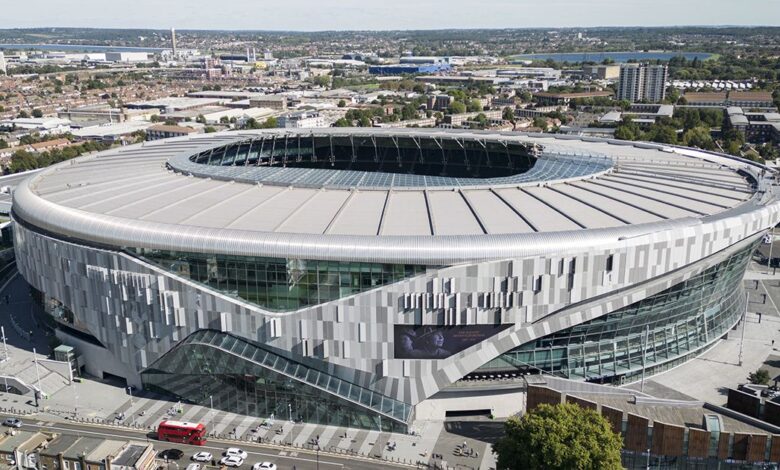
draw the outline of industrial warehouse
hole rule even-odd
[[[51,166],[21,183],[14,192],[13,214],[16,257],[20,273],[44,298],[59,326],[58,337],[87,357],[86,370],[96,376],[118,376],[139,387],[240,414],[371,429],[406,431],[424,403],[453,388],[482,397],[523,375],[540,371],[574,380],[622,384],[668,369],[703,353],[739,321],[747,305],[741,281],[752,252],[780,218],[778,201],[763,167],[737,158],[681,147],[574,136],[424,129],[325,128],[267,130],[195,135],[118,148]],[[472,403],[465,397],[444,411],[468,411]]]

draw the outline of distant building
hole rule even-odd
[[[722,108],[731,107],[735,107],[751,109],[759,109],[769,111],[776,111],[771,92],[759,91],[726,91],[722,92],[689,92],[684,94],[685,101],[687,106],[696,107],[718,107]]]
[[[36,153],[40,153],[47,152],[52,150],[64,148],[70,146],[71,142],[67,139],[63,138],[40,142],[28,145],[25,149],[30,152]]]
[[[374,126],[376,127],[383,128],[397,128],[420,127],[434,127],[436,124],[436,118],[430,117],[432,118],[425,118],[409,120],[384,123],[380,123]]]
[[[323,117],[318,111],[306,110],[304,111],[298,111],[284,115],[278,118],[278,127],[283,128],[319,128],[328,127]]]
[[[589,76],[593,78],[604,80],[620,78],[620,65],[583,65],[583,75]]]
[[[726,117],[732,127],[744,133],[747,142],[756,143],[767,143],[780,144],[780,113],[774,112],[762,113],[764,112],[745,112],[741,107],[727,107]]]
[[[726,106],[727,100],[727,92],[689,92],[684,94],[683,98],[688,106],[703,107],[722,107]]]
[[[496,70],[495,74],[499,77],[530,78],[541,80],[557,80],[561,78],[562,72],[561,70],[545,67],[515,67],[513,68]]]
[[[728,106],[737,106],[750,109],[755,108],[768,108],[777,109],[775,108],[771,92],[759,91],[730,91],[728,97]]]
[[[675,106],[666,104],[633,104],[626,112],[614,111],[610,111],[600,118],[599,122],[603,124],[616,124],[623,120],[623,116],[630,116],[632,120],[641,126],[650,126],[663,117],[672,118]]]
[[[62,134],[70,131],[71,129],[69,120],[57,118],[16,118],[7,120],[0,120],[0,130],[22,130],[32,132],[37,132],[41,135],[58,134]]]
[[[148,141],[164,139],[168,138],[185,136],[197,133],[195,129],[188,127],[169,125],[155,125],[146,129],[146,140]]]
[[[452,96],[445,94],[434,95],[428,96],[427,101],[427,105],[428,109],[439,111],[445,110],[449,108],[453,100]]]
[[[621,64],[617,96],[617,100],[627,100],[631,102],[637,102],[644,101],[655,103],[663,101],[665,97],[665,86],[668,75],[668,66],[658,65],[632,64]]]
[[[145,130],[154,125],[145,121],[127,121],[120,123],[114,123],[85,127],[71,131],[73,135],[78,141],[93,140],[109,143],[125,143],[135,139],[132,134]]]
[[[445,57],[425,56],[408,56],[402,57],[398,61],[402,64],[449,64],[449,59]]]
[[[113,62],[144,62],[149,60],[149,55],[145,52],[105,52],[106,61]]]
[[[569,107],[572,101],[578,99],[607,98],[611,98],[614,94],[610,91],[593,91],[591,92],[561,93],[543,92],[538,92],[533,95],[537,103],[542,106],[558,106]]]
[[[444,123],[456,127],[461,126],[468,121],[474,120],[479,114],[483,114],[490,122],[498,122],[502,121],[503,110],[492,110],[488,111],[453,114],[444,116]]]
[[[266,95],[258,97],[250,98],[250,107],[269,108],[276,110],[287,110],[287,97],[282,95]]]
[[[368,70],[371,75],[397,75],[408,74],[431,73],[436,73],[450,70],[451,68],[450,64],[442,62],[438,63],[410,64],[382,65],[370,66]]]
[[[3,51],[0,51],[0,71],[4,74],[8,73],[7,72],[7,66],[5,58]]]
[[[74,123],[81,123],[88,122],[93,123],[124,122],[126,117],[120,108],[113,108],[108,105],[97,105],[85,106],[73,108],[69,108],[63,111],[59,111],[56,115],[60,118],[69,120]]]

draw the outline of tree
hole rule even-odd
[[[707,150],[714,150],[715,146],[708,127],[699,126],[688,130],[683,134],[682,141],[682,145],[695,147]]]
[[[760,369],[755,372],[749,372],[748,379],[751,384],[764,385],[768,385],[771,379],[769,371],[765,369]]]
[[[613,432],[608,421],[594,410],[588,410],[574,404],[551,405],[543,404],[521,418],[510,417],[505,424],[505,435],[492,447],[498,457],[497,466],[498,470],[543,469],[598,469],[613,470],[622,469],[621,460],[622,438]]]
[[[515,118],[514,111],[512,108],[507,106],[503,110],[502,115],[502,119],[513,123],[515,122]]]
[[[467,109],[468,112],[478,112],[483,111],[483,107],[481,102],[477,99],[473,99],[468,102]]]
[[[24,110],[23,110],[18,113],[18,118],[28,118],[30,117],[29,113],[28,113]]]
[[[41,118],[43,117],[43,113],[40,109],[36,108],[32,110],[32,117],[37,118]]]
[[[215,128],[212,126],[205,126],[204,129],[204,133],[212,133],[216,132],[216,128]]]
[[[634,122],[630,116],[624,116],[622,122],[616,127],[615,134],[615,138],[622,140],[639,140],[642,134],[638,124]]]
[[[277,128],[278,126],[278,121],[276,117],[269,117],[266,121],[259,125],[259,128],[264,129],[268,129]]]
[[[542,128],[540,129],[546,130],[548,126],[547,120],[545,118],[537,116],[538,117],[534,117],[533,122],[533,127]]]
[[[646,137],[649,140],[653,142],[672,144],[677,144],[677,132],[675,128],[671,126],[662,124],[654,124],[651,128]]]
[[[342,108],[346,107],[346,101],[342,99],[338,102],[337,106],[340,108]]]
[[[466,106],[463,102],[457,101],[453,101],[450,105],[449,110],[450,114],[461,114],[466,112]]]
[[[38,163],[34,155],[24,150],[16,150],[11,157],[11,162],[9,168],[12,173],[14,173],[31,170],[38,168]]]

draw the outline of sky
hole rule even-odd
[[[780,0],[478,0],[131,0],[4,0],[0,9],[0,28],[65,27],[140,28],[287,30],[315,31],[322,30],[384,30],[407,29],[565,27],[695,25],[780,25]]]

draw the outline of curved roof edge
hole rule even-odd
[[[387,236],[333,235],[280,233],[177,225],[160,222],[140,221],[85,211],[56,204],[36,194],[33,189],[37,181],[62,166],[95,159],[95,155],[86,156],[51,167],[22,182],[15,190],[13,214],[16,219],[57,237],[106,246],[143,248],[266,257],[436,265],[447,265],[485,260],[524,257],[591,247],[614,245],[624,239],[676,229],[700,227],[707,224],[718,223],[769,210],[778,212],[780,205],[770,182],[762,173],[766,167],[723,155],[700,152],[694,149],[675,149],[658,144],[630,143],[685,154],[689,157],[700,158],[740,167],[758,182],[758,190],[749,201],[734,209],[700,219],[690,217],[621,227],[552,232],[508,234],[433,236]],[[619,141],[579,138],[626,145],[630,144]]]

